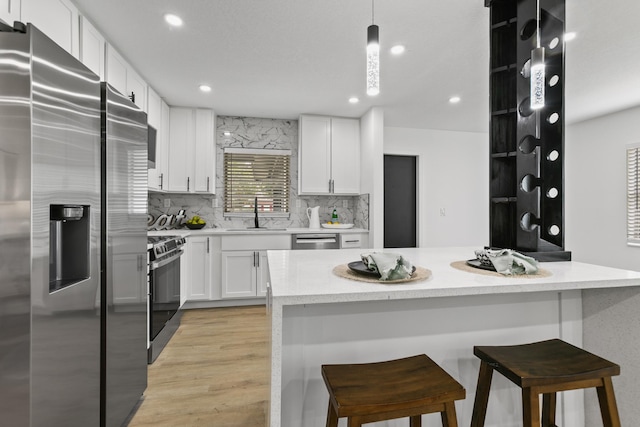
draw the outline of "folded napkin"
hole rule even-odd
[[[413,269],[413,265],[401,255],[396,253],[384,253],[375,252],[371,253],[361,254],[361,258],[364,264],[368,269],[379,273],[381,281],[406,279],[412,276]]]
[[[533,258],[509,249],[499,249],[493,250],[489,248],[484,251],[498,273],[505,275],[511,275],[534,274],[538,271],[538,262]]]

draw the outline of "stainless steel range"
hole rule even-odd
[[[179,327],[181,314],[180,310],[180,258],[184,251],[185,238],[178,236],[149,236],[148,240],[149,294],[149,339],[148,362],[153,363]]]

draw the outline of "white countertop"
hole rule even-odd
[[[370,283],[351,280],[339,277],[332,273],[333,268],[338,265],[360,260],[360,254],[370,250],[364,249],[353,249],[306,251],[268,251],[272,300],[274,304],[285,305],[401,299],[546,291],[640,286],[640,272],[630,271],[576,262],[554,262],[540,263],[540,267],[551,272],[551,276],[538,278],[498,277],[471,273],[455,269],[449,265],[453,262],[475,258],[474,247],[452,248],[411,248],[374,250],[400,253],[414,264],[431,270],[432,274],[428,280],[398,284]]]
[[[342,234],[359,233],[368,233],[370,230],[359,228],[323,228],[319,229],[299,228],[275,229],[266,229],[259,231],[249,229],[243,230],[236,229],[214,228],[205,226],[205,228],[197,230],[191,230],[186,228],[163,230],[149,230],[147,235],[152,236],[179,235],[185,237],[192,235],[225,235],[238,234],[242,235],[251,234],[259,235],[278,234],[288,235],[302,233],[328,233],[333,234],[338,233]]]

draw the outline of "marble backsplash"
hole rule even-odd
[[[224,185],[223,178],[223,151],[225,147],[280,149],[291,149],[291,176],[290,199],[291,211],[288,217],[270,217],[259,214],[260,226],[278,228],[306,228],[309,224],[306,212],[308,207],[320,206],[320,223],[328,222],[335,207],[341,223],[352,223],[358,228],[369,229],[369,195],[351,196],[298,196],[298,120],[289,120],[218,116],[216,126],[216,195],[200,194],[166,193],[149,192],[149,216],[152,223],[162,215],[177,215],[180,210],[184,210],[187,218],[197,214],[207,221],[207,228],[215,227],[222,228],[240,228],[253,226],[253,217],[225,216],[223,210]],[[171,207],[164,207],[168,198]]]

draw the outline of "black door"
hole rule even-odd
[[[416,247],[416,156],[384,155],[384,248]]]

